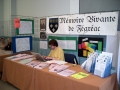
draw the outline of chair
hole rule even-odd
[[[74,54],[70,54],[64,53],[65,61],[69,63],[76,64],[78,64],[78,62],[75,55]]]

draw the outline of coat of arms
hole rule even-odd
[[[55,33],[57,30],[59,25],[58,24],[58,18],[50,18],[49,21],[49,28],[52,33]]]

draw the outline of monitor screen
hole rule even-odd
[[[32,50],[32,36],[14,36],[16,37],[12,37],[12,47],[13,53],[21,52],[26,51]]]

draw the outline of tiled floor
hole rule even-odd
[[[9,83],[3,82],[1,79],[0,82],[0,90],[20,90],[18,89]]]

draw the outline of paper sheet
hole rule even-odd
[[[27,59],[25,60],[18,61],[20,62],[18,63],[25,64],[31,62],[33,60]]]
[[[45,61],[50,64],[52,63],[62,65],[67,63],[67,62],[59,60],[53,60],[49,61]]]
[[[30,21],[20,21],[20,23],[19,34],[32,34],[32,22]]]
[[[77,73],[70,76],[77,79],[81,79],[86,77],[90,75],[82,72],[78,72],[80,73]]]
[[[43,69],[49,66],[49,64],[44,62],[41,62],[40,64],[34,67],[34,68]]]
[[[71,75],[75,73],[77,71],[67,69],[58,73],[56,73],[63,76],[67,76],[66,77]]]
[[[57,73],[62,71],[68,68],[70,66],[64,65],[58,65],[48,71],[52,72],[56,72]]]
[[[30,50],[30,39],[28,38],[17,38],[16,41],[16,52],[25,51]]]
[[[96,60],[95,71],[94,69],[94,74],[99,76],[103,78],[104,78],[110,75],[111,74],[110,70],[111,72],[112,62],[112,58],[113,54],[111,53],[106,52],[102,52],[98,57]]]
[[[32,61],[32,62],[25,64],[32,67],[38,66],[37,65],[41,63],[37,61]]]
[[[48,45],[47,47],[47,41],[40,41],[40,49],[47,49]]]
[[[5,57],[8,59],[11,60],[16,58],[15,54],[14,56]]]

